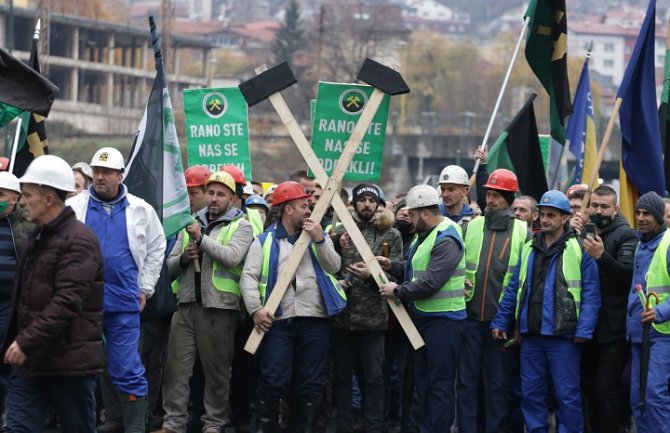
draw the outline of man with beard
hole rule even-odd
[[[640,241],[634,261],[631,289],[628,296],[626,324],[627,328],[626,335],[631,344],[632,353],[631,368],[631,405],[638,433],[670,433],[670,397],[668,390],[670,371],[670,304],[668,300],[670,293],[670,270],[669,266],[670,234],[664,222],[664,202],[653,190],[641,196],[636,205],[636,219],[640,237]],[[640,376],[643,330],[643,324],[650,324],[650,343],[648,365],[647,385],[644,405],[640,405]],[[655,298],[650,299],[648,311],[642,303],[635,287],[640,286],[647,299],[653,291],[658,295],[658,303]]]
[[[420,418],[421,431],[436,433],[449,433],[454,417],[454,386],[456,375],[457,354],[461,337],[461,323],[466,318],[464,294],[465,262],[464,253],[465,249],[458,225],[441,214],[439,209],[440,197],[433,187],[426,185],[418,185],[409,190],[406,200],[418,236],[413,241],[408,254],[403,283],[399,285],[394,282],[385,283],[380,289],[381,295],[394,301],[399,298],[407,303],[413,320],[426,344],[416,352],[415,378],[418,406],[424,412]],[[379,262],[385,270],[390,269],[391,261],[383,259]]]
[[[301,185],[293,180],[279,184],[274,193],[273,207],[280,207],[280,218],[252,243],[245,263],[240,282],[245,305],[257,329],[266,333],[256,355],[258,371],[256,414],[256,433],[277,432],[279,399],[285,396],[291,387],[295,398],[292,402],[289,432],[313,433],[323,390],[325,368],[328,355],[330,331],[329,317],[340,313],[346,306],[346,296],[333,274],[340,270],[341,259],[335,250],[329,236],[322,230],[318,222],[310,219],[309,196]],[[285,266],[295,243],[304,229],[311,239],[308,249],[302,258],[276,312],[269,311],[264,306]]]
[[[575,232],[568,225],[571,211],[568,197],[560,191],[550,190],[543,195],[539,204],[542,230],[524,246],[520,262],[509,284],[491,325],[493,338],[507,340],[510,327],[516,317],[517,331],[521,339],[521,365],[522,409],[527,432],[547,432],[547,424],[549,392],[553,383],[554,396],[557,404],[558,430],[567,433],[583,432],[583,417],[580,384],[580,366],[581,344],[592,339],[597,320],[600,299],[597,267],[592,257],[584,253]]]
[[[530,234],[525,222],[516,219],[510,208],[518,188],[517,176],[508,169],[497,169],[491,173],[485,186],[487,190],[485,215],[476,217],[468,224],[465,236],[466,252],[466,303],[467,318],[463,324],[463,337],[459,354],[459,363],[457,387],[457,418],[460,433],[474,433],[478,431],[478,402],[483,401],[487,404],[482,410],[485,414],[485,432],[492,433],[503,431],[511,400],[511,384],[514,373],[514,353],[510,350],[503,350],[501,342],[492,338],[489,327],[514,270],[518,265],[523,247]],[[480,377],[483,382],[483,400],[479,395]]]
[[[358,251],[350,241],[349,236],[343,227],[339,227],[337,232],[344,274],[354,276],[345,288],[348,301],[347,308],[333,320],[331,335],[333,362],[333,398],[337,413],[336,424],[338,432],[351,432],[353,428],[352,393],[352,378],[357,365],[362,366],[362,391],[365,397],[363,411],[367,433],[381,433],[383,429],[385,333],[388,323],[388,309],[386,301],[378,292],[376,283]],[[353,210],[352,215],[365,239],[375,255],[388,257],[392,261],[402,260],[402,243],[400,233],[393,226],[393,214],[380,205],[380,195],[377,187],[371,184],[360,184],[353,189]]]
[[[251,225],[245,220],[242,211],[231,205],[235,190],[235,182],[228,172],[216,172],[207,180],[208,206],[196,214],[197,221],[190,225],[180,234],[168,260],[168,268],[172,276],[177,277],[173,286],[179,307],[173,316],[163,386],[163,404],[165,412],[162,433],[185,433],[188,416],[189,381],[198,354],[201,361],[205,379],[204,400],[203,432],[219,432],[229,420],[228,399],[234,338],[240,307],[240,295],[239,280],[242,268],[241,264],[253,239]],[[202,263],[200,273],[194,269],[193,262],[197,257]]]
[[[592,341],[584,345],[582,357],[582,380],[584,389],[586,432],[617,432],[624,422],[623,371],[628,360],[629,348],[625,336],[627,298],[630,287],[633,270],[633,261],[638,240],[636,235],[623,216],[618,213],[617,196],[615,190],[608,186],[602,185],[593,191],[588,209],[590,220],[595,226],[595,236],[586,236],[583,241],[584,251],[594,259],[598,266],[600,283],[601,303],[596,330]],[[586,224],[582,219],[581,225]]]

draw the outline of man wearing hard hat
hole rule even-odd
[[[385,298],[394,300],[398,298],[407,302],[411,316],[426,344],[416,352],[415,365],[415,381],[420,407],[423,411],[421,431],[429,431],[433,433],[448,433],[454,420],[455,393],[454,386],[456,377],[457,355],[460,344],[462,323],[466,316],[464,292],[465,276],[465,248],[461,235],[460,227],[450,219],[441,215],[439,208],[440,198],[436,190],[428,185],[419,185],[411,188],[406,197],[407,206],[417,233],[408,253],[404,281],[400,286],[392,281],[381,287],[380,292]],[[392,265],[389,260],[379,259],[383,268],[388,271]]]
[[[0,176],[0,344],[4,339],[11,310],[12,289],[16,274],[17,259],[22,256],[25,251],[25,242],[18,242],[33,230],[34,224],[26,221],[21,208],[17,203],[21,192],[19,181],[12,173],[1,171]],[[4,385],[0,384],[0,410],[4,411],[5,390]]]
[[[568,224],[571,214],[570,201],[562,191],[550,190],[543,194],[539,204],[542,229],[523,248],[520,259],[490,326],[493,338],[507,341],[515,321],[521,341],[521,383],[523,399],[521,405],[527,432],[547,431],[547,422],[549,393],[553,391],[557,409],[558,431],[569,433],[584,432],[584,427],[580,380],[581,345],[592,339],[601,303],[597,265],[592,257],[584,252],[576,233]]]
[[[328,317],[342,312],[346,305],[346,296],[333,275],[341,267],[341,259],[335,250],[330,238],[310,216],[309,202],[311,195],[306,193],[302,185],[294,181],[288,181],[276,186],[273,206],[280,208],[280,219],[252,242],[240,280],[240,285],[247,310],[258,330],[267,333],[256,355],[258,370],[256,414],[257,420],[256,433],[277,432],[279,399],[284,397],[292,384],[296,400],[290,415],[289,432],[313,433],[322,396],[330,339],[330,324]],[[306,231],[310,238],[310,245],[298,264],[293,281],[283,297],[277,312],[264,308],[279,275],[286,271],[287,259],[302,231]]]
[[[148,387],[138,349],[140,330],[140,314],[148,300],[153,294],[163,263],[166,241],[160,221],[154,209],[143,200],[127,192],[127,188],[122,183],[124,168],[124,158],[116,148],[104,147],[95,153],[90,164],[93,171],[93,184],[89,189],[68,200],[66,204],[72,207],[80,221],[85,222],[93,231],[99,240],[105,261],[104,329],[107,347],[107,369],[120,397],[125,433],[144,432],[145,406]]]
[[[163,406],[166,413],[160,433],[185,433],[188,414],[189,382],[198,354],[204,371],[204,432],[219,432],[230,419],[228,400],[230,385],[230,370],[233,358],[234,338],[240,310],[240,291],[239,282],[243,261],[253,239],[251,226],[244,218],[243,212],[232,205],[236,187],[234,179],[229,173],[221,171],[212,174],[206,182],[209,205],[196,213],[196,221],[181,232],[168,258],[168,269],[171,276],[176,278],[172,285],[179,307],[172,318],[163,385]],[[193,262],[197,259],[201,261],[202,269],[195,269]]]
[[[462,227],[476,216],[475,210],[465,203],[468,193],[470,181],[466,171],[458,165],[451,165],[444,168],[440,174],[439,181],[439,186],[441,194],[441,200],[439,207],[442,214],[458,224]]]
[[[53,155],[44,155],[33,160],[20,180],[23,188],[20,203],[27,220],[42,226],[26,239],[28,247],[19,257],[17,282],[12,316],[3,350],[5,364],[12,366],[7,403],[7,432],[42,432],[47,408],[53,408],[58,416],[61,431],[74,432],[94,432],[96,423],[95,410],[96,379],[103,367],[102,327],[103,287],[103,272],[104,262],[97,239],[92,230],[77,220],[72,209],[64,205],[66,194],[75,190],[74,176],[67,162]],[[4,177],[4,186],[15,187],[14,179]]]

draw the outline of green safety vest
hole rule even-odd
[[[581,300],[582,281],[581,272],[582,250],[580,245],[576,238],[571,238],[566,242],[566,246],[562,254],[562,273],[567,285],[567,291],[571,294],[575,304],[576,312],[576,316],[579,317]],[[516,320],[518,320],[520,313],[523,292],[525,292],[525,284],[528,273],[529,258],[532,251],[532,240],[529,240],[524,246],[522,252],[520,273],[519,276],[519,289],[517,293]]]
[[[659,303],[665,302],[670,295],[670,277],[668,273],[667,255],[670,244],[670,230],[666,230],[651,260],[648,271],[646,275],[646,291],[648,297],[650,292],[655,292],[659,299]],[[653,328],[657,331],[664,334],[670,334],[670,322],[666,322],[661,324],[652,324]],[[650,308],[657,304],[653,298],[650,301]]]
[[[273,238],[273,233],[269,232],[262,246],[262,253],[263,259],[259,284],[259,291],[261,296],[261,300],[264,306],[266,300],[267,286],[270,269],[270,260]],[[346,301],[347,299],[345,292],[339,284],[337,278],[322,268],[321,269],[328,279],[339,296]],[[311,249],[318,262],[318,256],[315,245],[311,242]]]
[[[240,298],[240,291],[239,282],[242,270],[241,264],[231,268],[223,265],[213,260],[212,281],[214,287],[217,291],[232,293]],[[242,218],[237,218],[226,226],[222,228],[217,236],[216,241],[222,245],[227,245],[238,228]],[[173,281],[171,287],[174,294],[179,294],[181,276]],[[189,235],[187,231],[183,229],[182,248],[182,254],[187,247],[189,240]]]
[[[465,254],[463,254],[455,272],[447,282],[434,294],[430,297],[425,299],[413,301],[416,309],[422,312],[432,313],[460,311],[465,309],[464,289],[465,275]],[[415,281],[423,275],[426,271],[431,257],[431,253],[435,243],[438,234],[447,230],[451,230],[457,234],[462,246],[463,244],[460,238],[461,230],[459,226],[448,218],[445,217],[418,246],[411,260],[412,268],[411,281]],[[413,249],[418,241],[416,236],[410,248]]]
[[[474,288],[476,285],[476,274],[479,266],[480,258],[484,237],[484,231],[485,217],[479,216],[469,222],[465,237],[466,250],[465,255],[465,279],[471,283]],[[523,248],[526,241],[528,231],[526,223],[515,218],[511,238],[511,242],[509,260],[506,272],[504,276],[502,290],[499,298],[499,302],[501,301],[508,285],[519,262],[520,253]],[[466,301],[470,300],[474,293],[474,289],[471,294]]]
[[[252,227],[252,231],[254,239],[264,231],[263,226],[263,221],[260,212],[256,209],[246,208],[246,215],[248,220]]]

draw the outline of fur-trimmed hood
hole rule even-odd
[[[393,227],[395,220],[395,216],[391,211],[380,205],[374,215],[371,221],[374,223],[378,230],[385,231]],[[354,208],[350,210],[352,216],[357,223],[361,223],[362,222],[359,217]]]

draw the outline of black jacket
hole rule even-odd
[[[19,272],[16,279],[12,313],[3,350],[3,355],[14,339],[28,358],[21,371],[31,376],[44,375],[86,375],[102,373],[103,363],[102,326],[103,284],[103,267],[104,263],[97,238],[86,225],[76,220],[73,210],[66,206],[57,218],[44,225],[29,237],[25,255],[19,258]]]
[[[611,225],[601,231],[600,236],[603,240],[605,252],[600,259],[596,260],[599,270],[601,302],[595,336],[594,340],[600,343],[607,343],[618,340],[624,340],[626,331],[626,312],[627,300],[631,285],[634,256],[638,240],[636,233],[629,225],[623,216],[617,213]]]

